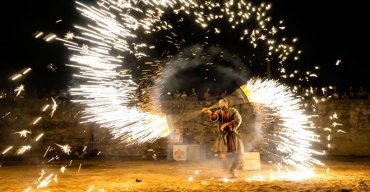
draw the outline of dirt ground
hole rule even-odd
[[[247,181],[247,178],[255,175],[268,173],[270,166],[263,164],[261,171],[248,171],[238,170],[239,177],[224,179],[230,176],[220,170],[217,160],[209,160],[201,162],[179,162],[160,160],[155,161],[89,160],[80,161],[76,160],[71,161],[57,161],[43,165],[16,165],[6,166],[4,165],[0,167],[0,191],[25,191],[30,187],[29,191],[51,191],[55,192],[74,191],[112,191],[116,192],[121,191],[370,191],[370,158],[348,158],[339,160],[328,160],[324,161],[330,168],[330,172],[326,174],[326,168],[317,168],[315,177],[309,179],[298,181],[279,180],[251,181]],[[52,174],[50,182],[46,188],[36,189],[38,184],[35,184],[40,176],[41,170],[45,170],[45,174],[41,181],[51,174]],[[62,165],[67,166],[63,174],[60,169]]]

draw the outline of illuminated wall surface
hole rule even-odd
[[[11,102],[1,99],[0,106],[0,148],[1,150],[11,145],[22,145],[22,142],[28,143],[27,139],[31,138],[20,139],[18,135],[13,133],[31,126],[32,134],[45,133],[44,137],[32,147],[32,153],[26,153],[22,156],[41,156],[48,146],[54,145],[55,143],[63,145],[67,144],[74,148],[83,145],[87,146],[90,151],[94,149],[101,151],[101,155],[112,156],[142,156],[147,149],[154,149],[157,156],[166,156],[167,152],[167,144],[175,143],[202,144],[206,144],[208,150],[216,135],[215,131],[216,125],[211,123],[205,115],[196,112],[194,116],[194,111],[198,111],[204,106],[208,106],[216,102],[215,98],[207,103],[203,101],[197,101],[190,98],[178,100],[169,100],[163,101],[162,108],[167,114],[173,134],[166,138],[158,140],[151,144],[143,145],[137,151],[137,147],[127,147],[118,144],[121,141],[111,139],[108,132],[93,124],[80,124],[79,121],[80,114],[78,114],[80,108],[73,104],[60,103],[52,119],[48,114],[42,114],[40,110],[45,102],[37,99],[24,99]],[[370,107],[370,100],[332,100],[318,105],[317,111],[320,118],[313,119],[317,127],[316,131],[322,138],[320,143],[315,144],[314,148],[326,150],[329,155],[370,155]],[[256,135],[255,122],[256,117],[251,106],[247,104],[233,106],[241,112],[243,120],[239,133],[243,139],[247,150],[252,151],[260,151],[262,155],[267,147],[272,147],[268,140],[273,138],[272,132],[276,129],[277,120],[271,122],[264,125],[263,131],[263,139],[252,142]],[[337,122],[340,124],[333,128],[333,121],[329,118],[335,111],[338,116]],[[43,115],[45,117],[36,125],[32,126],[31,123],[35,116]],[[328,148],[328,135],[330,135],[330,148]],[[331,127],[331,131],[325,130],[326,127]],[[8,153],[8,157],[16,154]],[[8,112],[12,112],[4,117]]]

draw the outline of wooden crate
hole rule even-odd
[[[242,169],[245,170],[259,170],[261,169],[261,165],[260,154],[259,152],[246,152],[243,154]]]

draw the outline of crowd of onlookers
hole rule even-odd
[[[321,96],[334,99],[365,99],[370,100],[370,91],[366,91],[362,86],[360,86],[356,89],[352,87],[354,86],[349,86],[349,87],[338,91],[336,87],[332,86],[328,86],[330,87],[326,87],[319,89],[320,88],[301,89],[299,93],[298,94],[306,96],[311,96],[309,95],[317,96]]]
[[[294,91],[296,94],[308,97],[315,96],[320,96],[335,99],[366,99],[370,100],[370,91],[366,91],[362,86],[359,86],[358,89],[355,89],[351,86],[339,92],[335,86],[329,86],[331,87],[319,88],[304,88]],[[225,90],[220,93],[212,93],[209,88],[205,89],[201,92],[197,92],[196,88],[192,88],[192,91],[187,91],[179,90],[172,92],[168,92],[165,97],[168,99],[176,99],[195,98],[198,100],[208,100],[212,97],[221,98],[227,97],[229,94],[228,90]]]
[[[365,99],[370,100],[370,91],[366,90],[361,86],[357,87],[356,89],[351,86],[345,89],[338,91],[336,87],[330,86],[331,87],[319,88],[307,88],[295,89],[294,92],[299,95],[305,96],[309,98],[313,96],[325,97],[335,99]],[[71,96],[67,90],[60,89],[59,91],[46,91],[44,88],[43,90],[23,91],[17,96],[17,92],[12,89],[8,89],[2,88],[0,91],[0,99],[9,98],[13,99],[26,97],[29,98],[36,98],[40,99],[52,97],[64,102],[68,102],[71,100]],[[173,99],[189,99],[203,101],[207,101],[216,98],[223,98],[229,96],[229,91],[225,90],[221,92],[212,91],[209,87],[200,91],[195,88],[193,88],[189,91],[179,90],[162,94],[162,99],[170,100]]]
[[[210,88],[207,88],[200,92],[197,91],[196,88],[192,88],[191,91],[184,91],[176,90],[178,91],[164,93],[162,96],[165,99],[186,99],[203,100],[207,101],[212,99],[213,98],[223,98],[228,96],[229,94],[230,93],[226,90],[222,91],[220,94],[211,92]]]

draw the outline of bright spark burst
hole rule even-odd
[[[16,132],[13,134],[19,134],[21,138],[22,137],[27,137],[27,134],[31,134],[31,131],[25,130],[21,130],[23,131]]]
[[[42,170],[41,168],[40,176],[37,181],[41,181],[41,180],[44,176],[46,173],[43,168]]]
[[[16,74],[12,76],[11,75],[11,80],[14,80],[12,81],[16,80],[22,76],[22,74]]]
[[[45,158],[47,154],[51,147],[49,145],[43,156]]]
[[[47,110],[48,109],[50,105],[48,104],[46,104],[42,109],[43,112]]]
[[[342,126],[342,124],[335,122],[333,122],[332,126],[334,127],[338,126]]]
[[[51,63],[47,65],[47,68],[51,70],[52,72],[56,72],[58,68],[59,67],[57,67],[53,64]]]
[[[7,112],[6,114],[1,117],[4,118],[9,115],[11,114],[11,112]]]
[[[73,54],[71,58],[71,62],[68,66],[78,68],[79,72],[73,75],[82,81],[79,87],[72,88],[70,91],[73,96],[78,96],[84,98],[73,101],[85,106],[83,112],[83,122],[95,122],[110,130],[115,138],[119,138],[128,143],[141,143],[149,141],[153,141],[162,136],[166,136],[169,132],[165,116],[154,112],[150,112],[129,106],[130,102],[136,99],[134,95],[138,85],[132,81],[131,76],[127,70],[120,70],[121,62],[120,57],[111,54],[115,52],[133,53],[139,59],[146,56],[145,49],[154,46],[138,42],[130,42],[130,39],[136,39],[135,33],[138,28],[144,29],[147,34],[161,30],[167,30],[173,27],[160,21],[164,13],[163,9],[172,8],[175,14],[182,12],[194,16],[196,22],[204,28],[209,28],[209,22],[226,17],[233,29],[240,27],[251,18],[255,18],[259,26],[252,30],[245,29],[243,36],[239,39],[248,41],[255,49],[260,42],[269,44],[269,55],[277,54],[281,64],[290,57],[296,60],[300,58],[292,45],[288,44],[291,40],[284,38],[275,40],[274,35],[286,28],[282,20],[278,25],[267,27],[270,20],[267,13],[271,5],[256,6],[242,1],[238,3],[232,0],[228,0],[223,4],[207,1],[206,5],[184,0],[145,1],[123,1],[119,2],[108,0],[101,0],[94,6],[88,6],[76,1],[77,7],[81,14],[92,21],[84,26],[74,26],[79,33],[73,37],[78,43],[57,39],[63,42]],[[290,93],[288,88],[273,81],[252,80],[248,82],[243,90],[248,91],[247,95],[250,101],[270,107],[282,118],[281,131],[277,134],[280,140],[276,149],[284,155],[280,160],[286,165],[292,166],[295,170],[291,171],[286,168],[283,172],[286,177],[293,179],[306,178],[313,175],[312,166],[324,164],[312,157],[313,154],[322,154],[311,149],[311,142],[318,142],[318,136],[313,134],[310,117],[304,114],[300,100]],[[222,14],[202,14],[211,9],[220,9]],[[129,14],[134,12],[146,16],[141,19],[135,18]],[[46,42],[55,39],[56,35],[46,36]],[[222,33],[218,28],[213,28],[213,33]],[[140,4],[144,4],[147,9],[141,9]],[[306,74],[312,77],[317,77],[317,74]],[[299,39],[293,38],[291,42],[295,42]],[[281,76],[287,78],[286,73]],[[174,7],[181,7],[179,10]],[[194,178],[190,177],[189,181]]]
[[[330,118],[330,120],[337,119],[338,119],[338,116],[336,112],[328,118]]]
[[[56,110],[58,105],[57,104],[55,100],[53,100],[55,99],[51,97],[53,103],[52,108],[52,112],[51,110],[50,116],[53,117],[53,115]]]
[[[36,142],[40,140],[44,135],[44,133],[42,133],[38,135],[35,139]]]
[[[38,117],[33,121],[32,125],[36,125],[42,118],[43,117]]]
[[[64,39],[67,40],[73,40],[74,36],[75,38],[74,34],[75,33],[73,33],[69,31],[69,32],[65,34]]]
[[[71,153],[71,147],[67,144],[68,145],[63,145],[55,144],[59,147],[60,147],[61,150],[68,155]]]
[[[42,36],[43,34],[43,32],[39,32],[37,33],[36,33],[35,37],[36,39]]]
[[[16,97],[18,97],[19,96],[21,92],[25,90],[24,87],[24,86],[22,83],[21,85],[14,89],[15,94],[16,92]]]
[[[5,154],[13,148],[13,146],[11,146],[7,148],[2,152],[2,156],[3,155]]]
[[[252,104],[261,104],[266,107],[272,109],[274,114],[280,118],[281,122],[279,125],[280,129],[276,134],[277,142],[276,150],[283,155],[275,154],[281,159],[277,159],[278,163],[280,160],[285,165],[290,166],[295,170],[288,170],[286,167],[284,172],[278,171],[278,178],[297,179],[302,179],[307,178],[313,175],[313,166],[316,165],[325,166],[312,155],[322,155],[322,153],[311,149],[312,143],[315,142],[319,142],[319,136],[313,132],[314,127],[310,116],[305,114],[303,105],[301,99],[295,96],[290,90],[290,88],[281,84],[276,81],[270,80],[253,79],[244,84],[241,88]]]
[[[61,166],[60,171],[60,172],[64,174],[65,170],[66,170],[66,166]]]
[[[28,152],[31,148],[31,146],[29,145],[25,145],[27,146],[22,146],[17,152],[18,155],[20,155],[26,152],[27,150]]]
[[[88,45],[84,44],[82,46],[82,52],[85,53],[89,53],[90,49]]]
[[[28,73],[32,70],[31,68],[27,68],[22,71],[22,75],[26,75]]]
[[[256,48],[260,44],[268,43],[270,48],[269,55],[276,55],[282,65],[289,58],[299,58],[298,53],[293,45],[286,42],[296,42],[298,38],[290,39],[286,38],[276,39],[275,35],[286,28],[283,21],[273,25],[269,12],[272,4],[255,5],[243,1],[237,2],[229,0],[222,4],[216,2],[208,1],[201,3],[185,0],[169,0],[153,1],[149,0],[139,1],[127,1],[99,0],[95,6],[88,6],[80,2],[76,2],[77,10],[91,22],[83,26],[74,25],[77,34],[73,38],[74,42],[58,38],[54,35],[46,38],[46,40],[56,39],[64,43],[73,54],[71,58],[72,63],[67,66],[78,68],[79,72],[73,75],[82,81],[79,87],[72,88],[70,91],[72,95],[84,98],[73,101],[84,105],[83,116],[83,122],[95,122],[110,130],[115,138],[119,138],[126,143],[140,143],[153,141],[169,134],[166,117],[157,111],[148,111],[129,106],[130,101],[136,100],[133,95],[139,86],[131,80],[131,76],[127,70],[119,70],[122,61],[112,52],[131,53],[138,59],[149,56],[144,51],[155,47],[138,41],[136,33],[138,29],[143,29],[146,35],[162,30],[170,30],[174,27],[161,19],[166,11],[171,10],[176,14],[182,13],[194,17],[194,21],[206,30],[211,22],[226,18],[232,29],[243,28],[241,39],[248,42]],[[253,19],[259,24],[251,30],[246,24]],[[213,28],[212,32],[221,34],[223,32],[218,28]],[[182,45],[177,43],[169,37],[168,42],[178,46]],[[141,17],[132,16],[136,14],[143,16]],[[211,14],[203,14],[207,11]]]
[[[337,66],[341,64],[339,63],[343,62],[339,59],[337,60],[335,65]]]
[[[88,190],[87,191],[87,192],[91,192],[94,188],[96,186],[93,185],[91,186],[90,186]]]
[[[44,188],[48,186],[52,180],[50,179],[55,175],[52,173],[50,174],[43,180],[37,185],[37,189]]]
[[[53,40],[57,37],[55,34],[49,34],[43,39],[47,42],[49,42]]]
[[[228,178],[222,178],[222,180],[225,184],[226,183],[232,182],[232,180]]]
[[[26,188],[24,192],[30,192],[31,188],[32,189],[31,185],[30,187]]]
[[[189,182],[192,182],[194,179],[193,175],[192,177],[191,175],[188,179]]]

